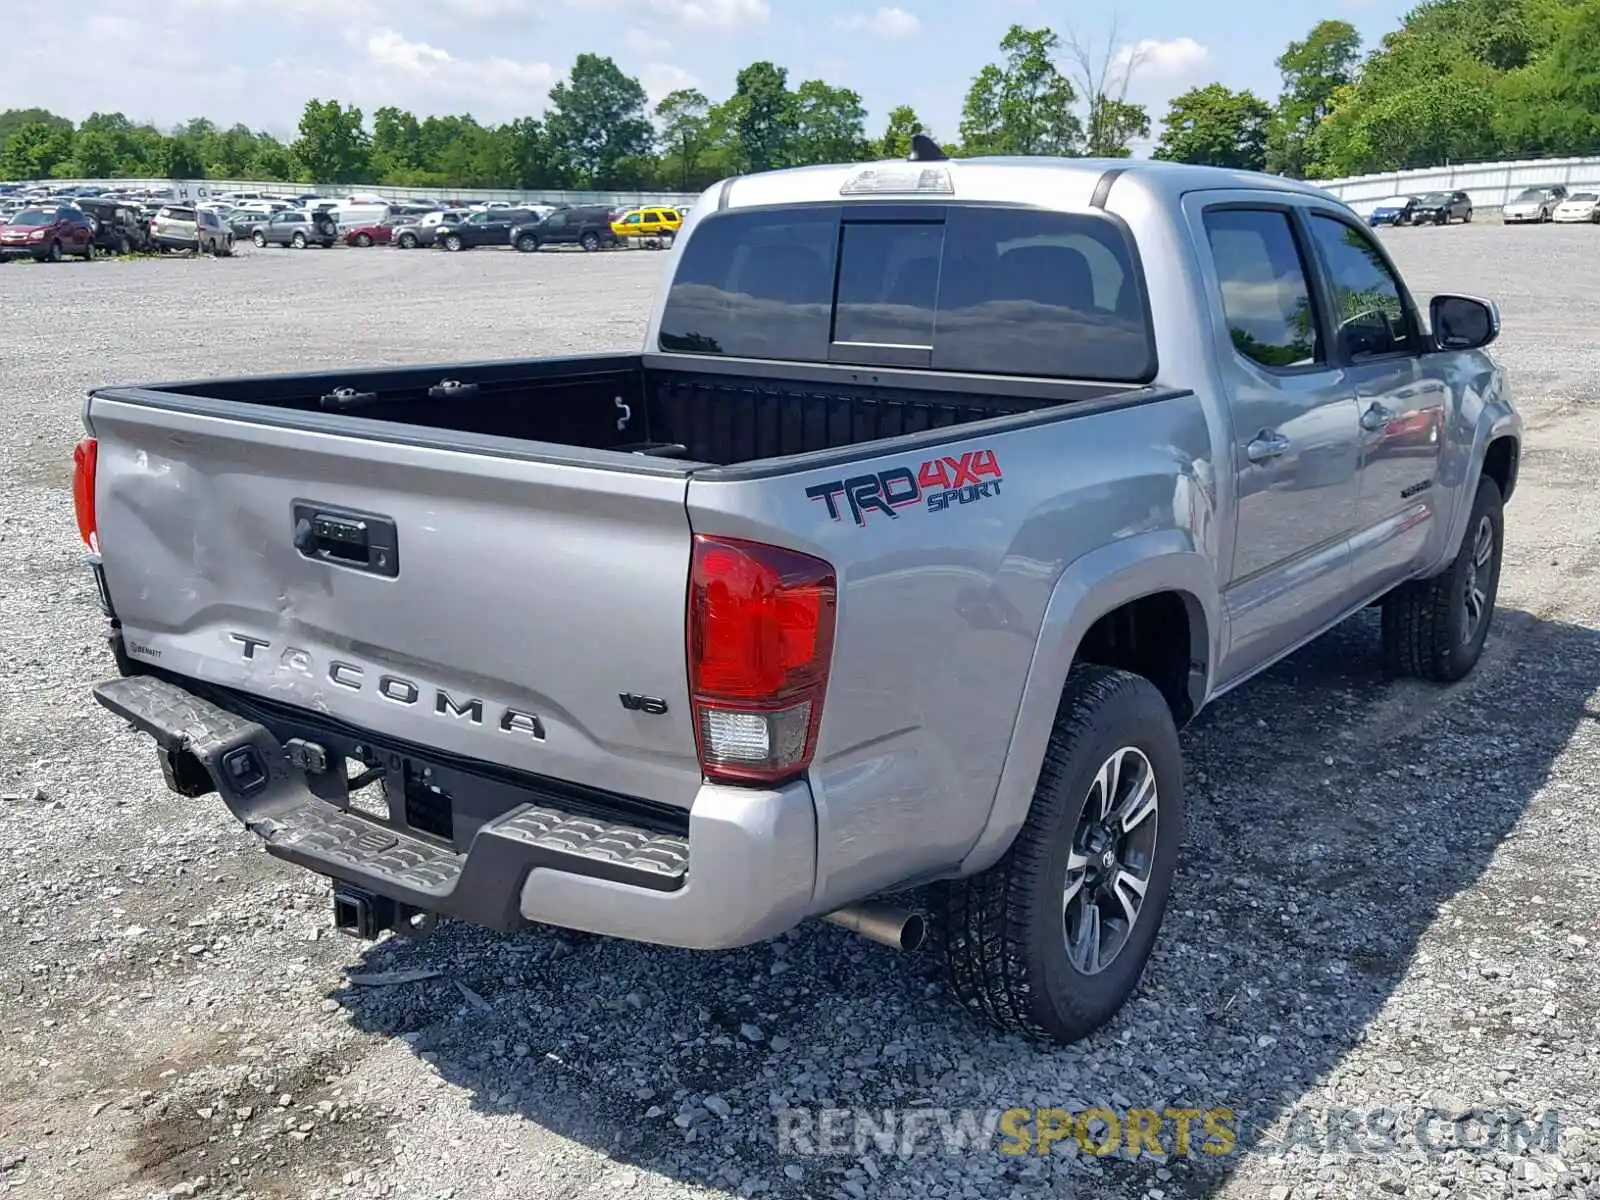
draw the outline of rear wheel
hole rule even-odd
[[[361,233],[355,239],[355,245],[363,248],[370,247],[373,243],[373,239],[369,234]]]
[[[296,232],[291,239],[293,247],[297,249],[305,249],[307,246],[307,240],[303,232]]]
[[[116,251],[119,256],[125,256],[131,253],[132,247],[129,238],[125,235],[121,235],[118,241]]]
[[[443,245],[446,250],[452,252],[458,252],[463,248],[463,244],[462,240],[458,235],[450,234],[443,239]]]
[[[413,249],[418,247],[418,240],[412,233],[402,234],[397,243],[400,248],[407,249]]]
[[[600,246],[600,238],[594,232],[590,231],[583,234],[579,240],[580,245],[585,252],[592,252],[598,250]]]
[[[252,241],[255,246],[259,248],[264,248],[267,244],[267,240],[263,232],[258,230],[252,234]]]
[[[1140,982],[1166,906],[1183,831],[1183,772],[1175,723],[1160,691],[1140,675],[1082,664],[1067,679],[1027,820],[1005,857],[978,876],[938,885],[939,933],[949,982],[958,1000],[1002,1028],[1069,1043],[1085,1036],[1114,1016]]]
[[[1383,600],[1381,618],[1384,659],[1392,673],[1439,682],[1455,682],[1465,677],[1478,663],[1492,622],[1500,573],[1503,529],[1503,500],[1497,483],[1487,476],[1480,478],[1467,528],[1455,559],[1445,571],[1436,576],[1403,584]]]
[[[529,234],[520,235],[515,243],[515,247],[519,252],[528,253],[537,251],[539,244],[537,238]]]

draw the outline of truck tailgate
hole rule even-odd
[[[686,586],[691,546],[683,473],[608,469],[286,428],[96,396],[89,411],[98,449],[99,540],[107,585],[130,657],[173,672],[314,711],[389,738],[665,804],[688,807],[701,781],[688,702],[685,655]]]

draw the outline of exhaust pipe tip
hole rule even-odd
[[[925,918],[915,911],[900,909],[886,904],[866,903],[842,908],[824,915],[824,920],[850,930],[870,940],[907,952],[918,950],[925,943],[927,931]]]

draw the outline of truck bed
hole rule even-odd
[[[786,364],[708,364],[703,370],[659,365],[659,355],[583,356],[236,378],[103,390],[104,397],[250,421],[437,444],[436,434],[466,435],[462,448],[495,449],[477,439],[536,444],[550,451],[595,451],[654,459],[666,470],[738,465],[873,442],[1146,390],[1123,385],[999,379]],[[635,457],[611,464],[642,466]]]

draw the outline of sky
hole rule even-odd
[[[80,0],[76,6],[47,5],[28,19],[26,35],[0,40],[0,108],[42,106],[79,121],[93,111],[116,111],[166,127],[196,115],[292,137],[303,105],[310,97],[331,98],[372,110],[390,104],[424,115],[468,112],[486,123],[542,112],[548,91],[582,51],[608,55],[643,82],[653,102],[677,87],[698,86],[716,102],[731,92],[738,69],[763,58],[787,67],[791,86],[811,77],[857,90],[869,110],[868,132],[880,133],[890,108],[908,103],[941,140],[955,140],[963,96],[975,72],[999,57],[998,43],[1011,23],[1073,32],[1100,58],[1109,42],[1118,62],[1136,57],[1128,98],[1148,104],[1156,133],[1170,97],[1212,80],[1274,98],[1280,84],[1274,61],[1286,44],[1329,16],[1350,20],[1371,45],[1411,5],[1393,0],[1285,0],[1254,10],[1182,0],[1083,0],[1070,6],[1038,0],[759,0]]]

